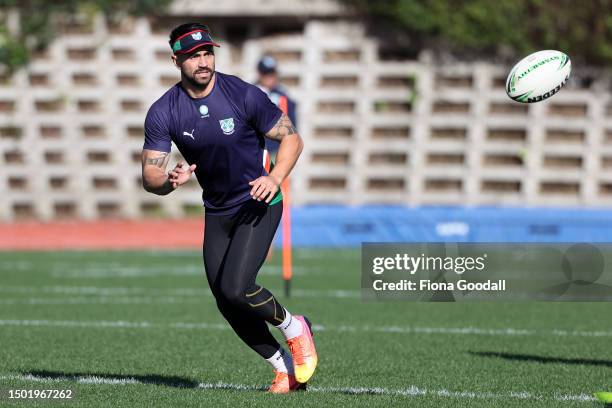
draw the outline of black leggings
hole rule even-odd
[[[285,316],[284,309],[268,290],[256,284],[257,274],[265,260],[270,246],[282,215],[282,202],[271,206],[265,203],[252,200],[243,205],[238,213],[230,216],[206,215],[203,253],[207,279],[220,311],[240,338],[249,346],[264,358],[269,358],[279,349],[279,345],[270,332],[266,322],[275,325],[281,324]]]

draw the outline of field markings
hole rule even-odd
[[[72,297],[52,298],[48,297],[38,298],[10,298],[0,299],[0,305],[65,305],[83,305],[87,304],[106,305],[147,304],[175,304],[198,303],[198,298],[187,299],[179,297],[166,296],[148,297],[127,296],[122,297],[114,296],[88,296],[86,297]]]
[[[191,264],[181,265],[159,265],[143,267],[144,266],[129,266],[119,263],[92,263],[83,265],[77,271],[70,265],[54,264],[48,272],[52,278],[81,279],[131,278],[174,276],[205,276],[205,271],[203,265],[195,265]],[[295,275],[303,276],[326,273],[329,269],[325,268],[295,266],[293,269]],[[258,275],[271,275],[276,276],[282,274],[282,267],[275,265],[265,265],[261,269]]]
[[[413,334],[441,334],[464,335],[501,336],[539,336],[572,337],[612,337],[612,331],[558,330],[560,329],[544,330],[506,328],[449,327],[388,326],[354,325],[323,325],[313,324],[313,330],[320,332],[367,332]],[[171,323],[159,323],[144,321],[140,322],[118,321],[53,320],[37,320],[1,319],[0,326],[49,327],[84,328],[170,328],[188,330],[229,330],[230,326],[224,323],[183,322]]]
[[[88,295],[115,296],[142,295],[155,296],[153,295],[178,296],[182,297],[189,296],[201,297],[204,296],[212,296],[211,290],[204,288],[167,288],[163,289],[159,288],[133,287],[109,287],[85,286],[59,286],[0,286],[0,293],[29,294],[53,294]],[[292,297],[318,298],[321,297],[338,299],[347,298],[360,298],[362,293],[358,290],[331,289],[325,290],[296,289],[292,290]]]
[[[594,397],[585,394],[573,395],[561,395],[547,396],[534,394],[526,391],[504,393],[461,391],[452,391],[445,388],[441,389],[428,389],[412,385],[402,389],[392,389],[381,387],[329,387],[313,386],[309,387],[307,392],[322,393],[335,393],[355,395],[384,395],[414,397],[423,397],[432,396],[444,398],[486,399],[507,399],[536,400],[553,399],[559,401],[576,401],[587,402],[596,401]],[[80,384],[97,385],[167,385],[163,382],[149,381],[142,381],[132,377],[99,377],[94,375],[88,376],[58,376],[48,377],[29,374],[6,374],[0,376],[0,380],[26,381],[37,382],[75,382]],[[264,391],[266,386],[220,382],[203,382],[194,387],[184,387],[208,390]]]

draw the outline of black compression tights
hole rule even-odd
[[[237,214],[230,216],[205,215],[204,263],[209,284],[220,311],[240,338],[249,346],[264,358],[269,358],[279,349],[279,345],[270,332],[266,322],[275,325],[281,324],[285,316],[284,309],[268,290],[256,284],[256,276],[265,259],[282,215],[282,202],[271,206],[253,200],[244,205]]]

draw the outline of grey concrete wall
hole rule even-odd
[[[527,106],[508,100],[503,84],[508,67],[479,63],[436,64],[424,53],[418,61],[381,61],[376,40],[367,36],[361,25],[346,18],[337,22],[313,17],[305,21],[302,31],[264,36],[260,19],[247,28],[247,40],[235,44],[227,39],[217,53],[217,70],[254,80],[256,61],[266,52],[278,57],[284,82],[299,105],[299,130],[305,140],[305,150],[292,176],[292,196],[294,205],[317,203],[426,205],[431,204],[475,205],[566,206],[606,206],[612,203],[612,111],[607,84],[603,79],[589,88],[569,87],[550,100]],[[140,153],[143,139],[142,124],[149,105],[180,77],[170,62],[166,32],[155,31],[147,18],[119,27],[108,27],[100,17],[88,31],[64,34],[54,42],[47,53],[0,85],[0,219],[73,217],[92,218],[115,216],[130,217],[167,215],[176,216],[197,212],[201,204],[199,188],[195,182],[164,198],[148,194],[140,186]],[[229,35],[226,25],[211,26],[219,42]],[[309,15],[334,5],[314,3]]]

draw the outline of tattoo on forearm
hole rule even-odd
[[[281,141],[284,137],[290,135],[298,133],[291,121],[286,114],[282,114],[281,118],[280,118],[276,124],[267,134],[269,138],[274,140]]]
[[[162,167],[165,160],[168,155],[168,153],[163,153],[159,156],[155,157],[147,157],[145,163],[145,164],[149,165],[153,165],[158,167]]]

